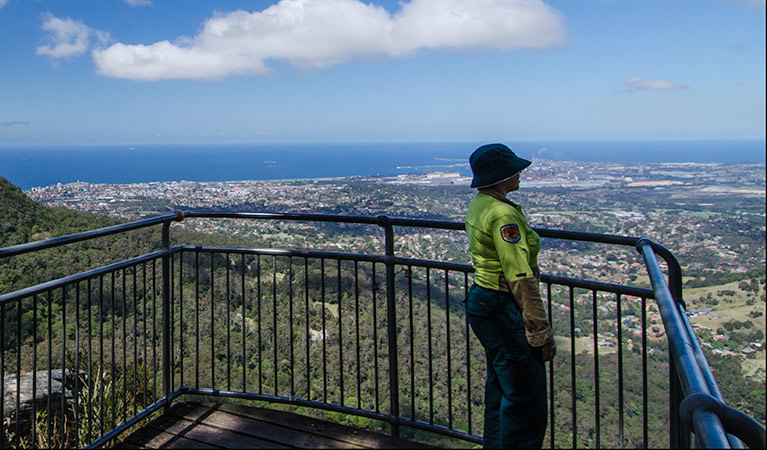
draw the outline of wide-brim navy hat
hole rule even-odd
[[[470,164],[474,176],[471,185],[472,188],[480,188],[489,187],[512,177],[526,168],[531,164],[531,161],[519,157],[509,148],[505,145],[498,143],[483,145],[475,150],[470,157]]]

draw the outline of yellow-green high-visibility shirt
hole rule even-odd
[[[506,291],[508,283],[535,276],[534,271],[538,270],[537,256],[540,250],[540,237],[530,226],[521,208],[502,196],[479,192],[470,204],[465,221],[465,227],[469,241],[469,249],[475,270],[474,283],[485,288]]]

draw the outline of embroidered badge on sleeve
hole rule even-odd
[[[511,243],[515,243],[520,240],[521,236],[518,226],[514,224],[510,224],[508,225],[502,226],[500,230],[502,238],[506,241]]]

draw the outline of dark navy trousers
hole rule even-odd
[[[485,405],[483,443],[484,448],[541,448],[547,425],[547,395],[545,366],[542,357],[542,349],[531,347],[526,339],[524,321],[512,296],[474,285],[470,289],[466,299],[466,308],[469,324],[485,349],[487,360],[487,376],[485,390]]]

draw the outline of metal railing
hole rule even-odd
[[[463,223],[377,217],[258,213],[182,212],[171,215],[0,249],[0,262],[12,256],[161,225],[162,239],[159,251],[0,295],[0,416],[0,445],[15,447],[102,446],[151,415],[168,409],[174,399],[188,394],[266,401],[320,409],[356,418],[358,425],[385,424],[391,434],[420,439],[423,431],[476,443],[481,442],[484,352],[465,321],[462,302],[473,270],[469,265],[396,256],[394,242],[395,227],[463,231]],[[646,239],[542,229],[535,229],[543,238],[624,246],[642,253],[653,290],[544,274],[541,279],[551,322],[560,341],[560,354],[548,365],[549,405],[548,443],[552,447],[689,447],[691,435],[704,448],[740,446],[730,432],[752,447],[764,445],[764,426],[725,405],[685,314],[679,264],[668,250]],[[384,252],[373,254],[184,245],[170,246],[170,224],[187,218],[198,218],[327,222],[379,227],[383,232]],[[649,299],[656,299],[667,339],[648,333],[655,313]],[[668,284],[655,257],[665,259]],[[22,399],[23,387],[31,384],[31,397]],[[46,404],[35,401],[42,390]]]

